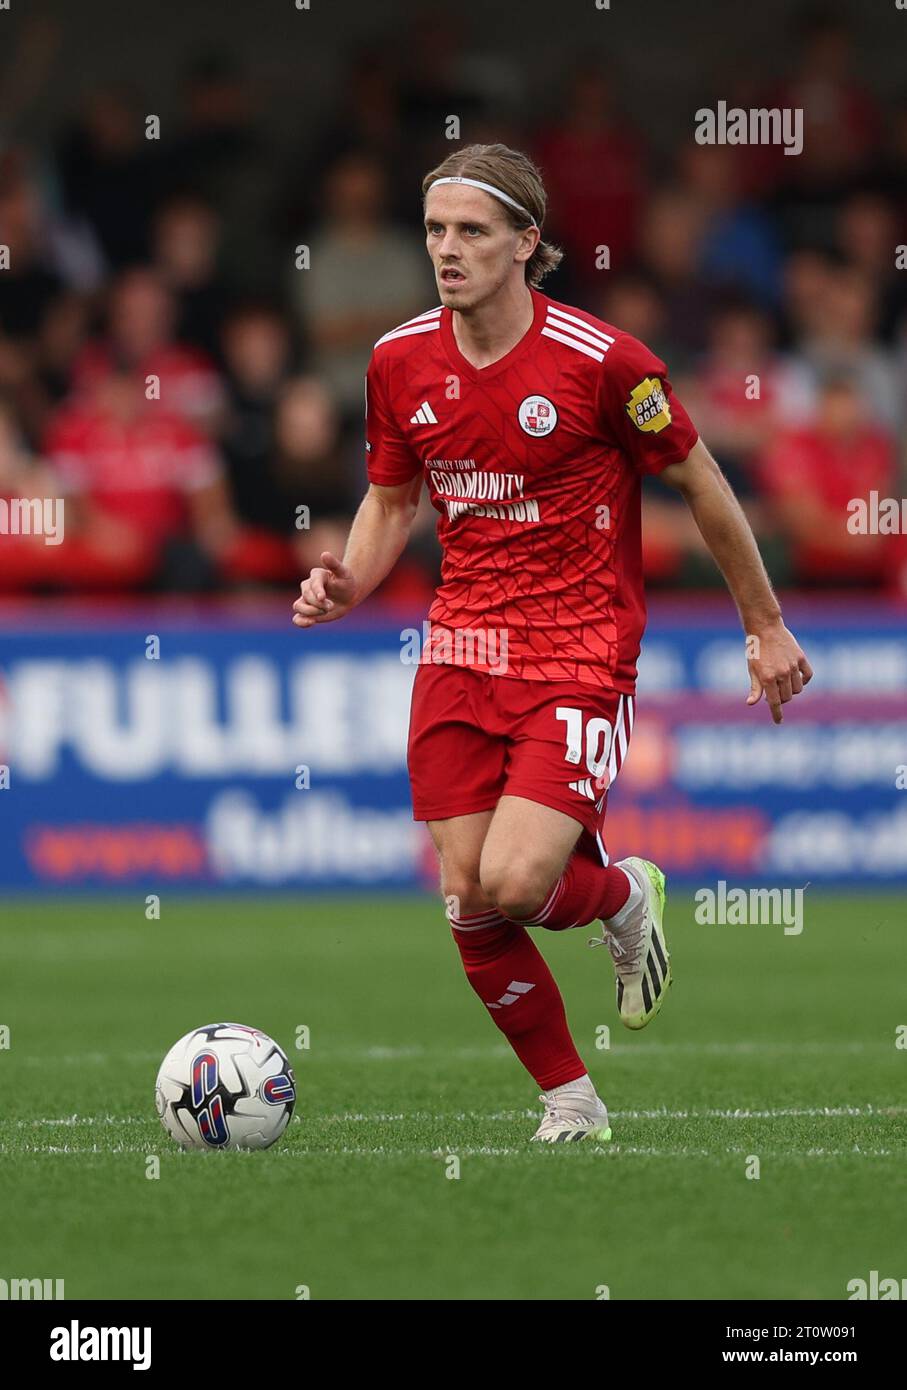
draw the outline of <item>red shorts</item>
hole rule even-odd
[[[502,795],[518,796],[554,808],[579,822],[605,859],[602,831],[609,791],[627,751],[634,715],[635,697],[576,682],[546,682],[490,675],[457,665],[428,664],[419,666],[413,688],[408,749],[408,762],[415,820],[438,820],[493,809]]]

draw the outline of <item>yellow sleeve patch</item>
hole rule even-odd
[[[626,405],[627,414],[638,430],[642,432],[659,432],[671,423],[671,415],[670,406],[660,379],[647,377],[632,390]]]

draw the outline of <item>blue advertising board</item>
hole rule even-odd
[[[5,615],[0,626],[0,766],[9,767],[0,796],[0,889],[8,891],[145,888],[284,890],[433,887],[438,879],[426,830],[412,821],[404,755],[413,667],[402,660],[407,623],[374,605],[361,616],[301,633],[290,627],[283,607],[219,617],[207,611],[136,610],[103,617],[92,609]],[[752,882],[907,884],[907,620],[903,609],[850,602],[792,606],[787,616],[815,667],[816,680],[776,729],[764,705],[749,709],[742,639],[728,604],[653,606],[640,669],[638,712],[628,757],[610,798],[607,841],[611,854],[646,853],[676,878],[696,881],[717,874]]]

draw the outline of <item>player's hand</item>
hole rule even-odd
[[[312,569],[307,579],[301,582],[301,594],[293,606],[293,624],[302,628],[339,619],[349,612],[356,602],[356,584],[351,570],[328,551],[321,553],[322,566]]]
[[[809,662],[793,635],[780,620],[768,629],[758,634],[754,642],[755,654],[748,659],[751,687],[746,702],[749,706],[757,704],[764,694],[775,723],[779,725],[783,721],[782,706],[800,693],[812,677],[813,672]]]

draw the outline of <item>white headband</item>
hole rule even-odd
[[[450,176],[435,180],[430,186],[428,191],[440,185],[447,184],[464,184],[486,192],[508,205],[529,219],[533,227],[537,227],[534,217],[529,211],[504,192],[490,184],[463,176]]]

